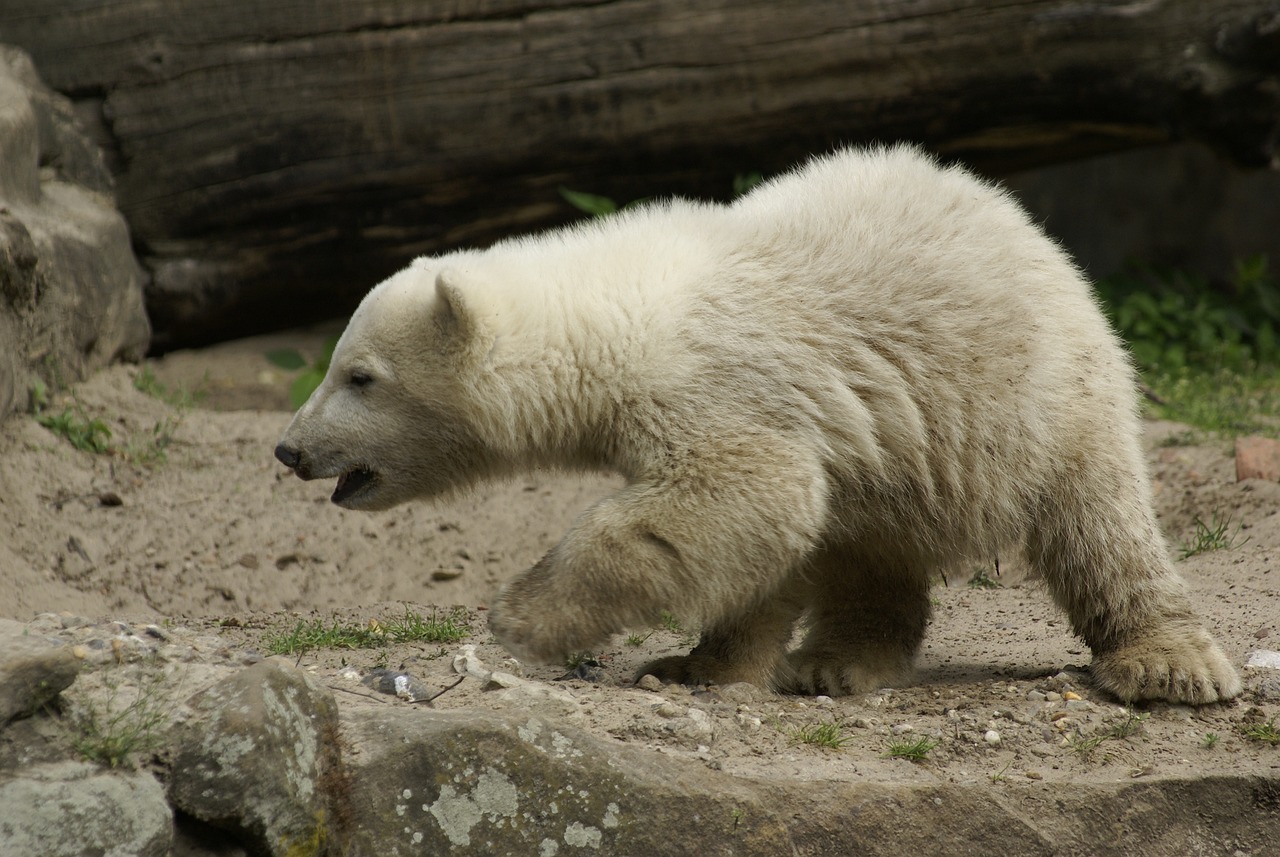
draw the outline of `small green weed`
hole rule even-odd
[[[851,742],[852,738],[844,734],[842,726],[835,722],[825,722],[814,724],[809,724],[788,730],[788,734],[793,742],[834,750],[839,750]]]
[[[375,648],[391,644],[417,642],[454,642],[469,636],[470,632],[463,609],[455,610],[440,618],[434,608],[429,619],[406,608],[404,614],[384,621],[372,620],[365,626],[343,623],[335,619],[326,624],[323,620],[298,621],[292,630],[267,636],[262,643],[270,654],[297,654],[317,649],[352,649]]]
[[[133,385],[135,389],[168,404],[178,410],[184,412],[196,406],[204,399],[206,392],[202,385],[194,390],[189,390],[181,384],[176,389],[172,389],[158,380],[150,366],[144,365],[133,377]]]
[[[73,406],[66,407],[59,413],[46,412],[49,403],[47,390],[42,382],[36,382],[30,393],[32,411],[37,422],[53,433],[63,438],[77,449],[102,455],[110,450],[112,432],[102,419],[89,417],[77,399]]]
[[[918,763],[926,761],[929,753],[939,745],[940,741],[924,736],[912,739],[901,739],[891,742],[888,749],[887,757],[904,759]]]
[[[1248,542],[1249,536],[1242,541],[1237,541],[1241,527],[1239,523],[1232,531],[1230,515],[1221,518],[1216,510],[1212,515],[1209,523],[1205,523],[1198,515],[1194,521],[1194,531],[1190,539],[1180,545],[1180,559],[1184,560],[1200,554],[1220,550],[1228,550]]]
[[[989,589],[1000,588],[1002,584],[990,576],[985,566],[976,568],[973,575],[967,583],[967,586],[972,589]]]
[[[1204,736],[1201,742],[1201,746],[1205,749],[1214,749],[1219,743],[1221,739],[1217,733],[1211,732],[1207,732]]]
[[[110,768],[116,768],[128,763],[133,754],[150,750],[157,746],[159,729],[168,719],[171,704],[164,691],[164,673],[159,667],[149,667],[139,671],[135,697],[126,704],[122,702],[122,679],[118,676],[108,676],[105,682],[108,694],[101,704],[87,699],[73,716],[76,732],[72,745],[84,758]]]
[[[1241,728],[1241,734],[1247,739],[1276,746],[1280,744],[1280,728],[1276,726],[1277,715],[1264,723],[1257,723],[1248,725]]]
[[[1150,717],[1148,713],[1139,713],[1130,708],[1125,708],[1125,719],[1114,726],[1108,731],[1108,737],[1119,739],[1126,739],[1141,732],[1144,727],[1145,721]]]
[[[638,647],[644,644],[652,634],[652,632],[648,632],[643,634],[633,632],[627,635],[625,639],[625,644],[632,647]]]
[[[300,352],[292,348],[272,350],[266,353],[266,359],[278,367],[287,371],[304,370],[296,377],[291,385],[289,393],[291,404],[296,408],[301,407],[322,382],[328,370],[338,338],[332,337],[324,342],[321,352],[313,363],[309,364]]]
[[[683,629],[680,621],[675,615],[668,611],[663,610],[661,614],[660,623],[661,628],[673,633],[681,633]]]
[[[1131,737],[1141,732],[1149,714],[1136,712],[1131,708],[1125,708],[1126,714],[1123,720],[1109,728],[1089,736],[1076,735],[1068,740],[1068,747],[1079,755],[1087,757],[1102,744],[1110,740],[1123,740]]]

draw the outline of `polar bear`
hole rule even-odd
[[[908,147],[837,151],[763,185],[728,206],[674,200],[495,246],[416,260],[367,294],[335,348],[328,375],[285,431],[275,455],[304,479],[338,478],[332,501],[351,509],[382,509],[537,467],[604,470],[623,475],[625,487],[586,510],[552,551],[505,587],[488,614],[494,636],[517,657],[548,663],[598,647],[625,628],[654,626],[664,609],[702,626],[701,640],[688,656],[663,658],[643,670],[666,680],[697,683],[751,682],[789,692],[847,694],[903,683],[927,628],[930,584],[947,568],[1021,549],[1094,654],[1094,680],[1122,700],[1161,699],[1199,704],[1228,699],[1240,691],[1239,677],[1194,612],[1156,525],[1141,447],[1134,371],[1077,268],[1003,191]],[[788,652],[795,625],[804,615],[808,636]]]

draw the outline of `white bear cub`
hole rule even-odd
[[[368,293],[336,347],[327,377],[287,428],[275,454],[304,479],[338,478],[332,501],[352,509],[381,509],[536,467],[616,471],[627,485],[586,511],[549,555],[508,584],[489,611],[492,632],[516,656],[543,662],[598,648],[623,629],[652,627],[665,609],[704,629],[696,649],[646,666],[662,679],[694,683],[750,682],[792,692],[846,694],[904,682],[927,627],[930,583],[945,569],[1022,550],[1092,652],[1095,681],[1119,698],[1209,703],[1239,694],[1239,676],[1197,618],[1156,525],[1140,442],[1134,372],[1078,269],[1007,194],[956,167],[944,168],[911,147],[836,152],[765,184],[728,206],[674,200],[479,250],[421,258]],[[806,615],[808,636],[788,652],[794,624]]]

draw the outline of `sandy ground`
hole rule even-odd
[[[331,484],[302,483],[274,461],[271,450],[289,418],[288,375],[263,357],[269,349],[289,345],[314,355],[328,330],[241,341],[198,352],[174,354],[147,365],[163,384],[204,390],[200,406],[184,411],[133,388],[138,367],[111,368],[73,390],[78,408],[109,425],[117,451],[107,456],[77,451],[25,414],[0,425],[0,616],[24,621],[48,611],[139,622],[161,621],[249,648],[303,618],[341,618],[357,622],[458,604],[469,609],[479,656],[491,667],[520,672],[484,632],[484,607],[504,580],[541,557],[582,509],[617,485],[616,480],[539,474],[483,489],[451,505],[412,505],[378,515],[344,511],[327,502]],[[1280,681],[1274,671],[1248,671],[1246,696],[1235,704],[1198,709],[1149,705],[1135,717],[1089,686],[1087,651],[1036,584],[1005,562],[996,588],[968,587],[969,568],[935,590],[935,614],[915,685],[851,700],[782,698],[744,688],[645,691],[629,686],[636,665],[691,644],[689,632],[656,631],[634,646],[619,638],[592,669],[575,677],[553,668],[528,669],[526,675],[579,701],[575,705],[553,694],[537,704],[568,705],[579,724],[598,734],[688,755],[735,774],[808,778],[878,776],[894,777],[1069,778],[1100,769],[1118,777],[1249,770],[1280,777],[1280,750],[1242,737],[1241,728],[1280,713]],[[1183,426],[1151,423],[1148,432],[1159,513],[1173,548],[1192,537],[1195,519],[1230,519],[1235,546],[1178,562],[1208,622],[1238,666],[1254,650],[1280,647],[1280,483],[1237,482],[1228,444],[1177,445]],[[305,662],[335,686],[366,694],[371,669],[403,665],[431,688],[451,685],[454,645],[306,655]],[[885,759],[886,746],[914,733],[943,741],[929,768]],[[470,683],[441,696],[436,707],[533,705]],[[837,723],[852,740],[841,753],[805,745],[796,730],[824,722]],[[158,458],[153,442],[157,428],[173,437]],[[1105,737],[1097,754],[1080,748],[1089,735]],[[687,714],[701,705],[711,719]]]

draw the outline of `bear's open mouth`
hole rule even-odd
[[[364,467],[359,467],[345,472],[339,476],[331,499],[332,503],[339,503],[348,499],[375,480],[376,473]]]

